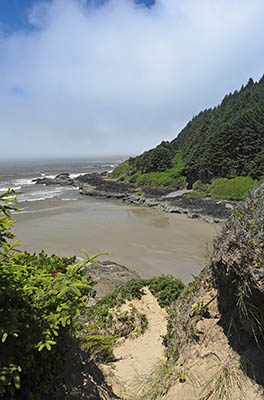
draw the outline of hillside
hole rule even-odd
[[[250,194],[246,201],[227,221],[221,234],[215,240],[208,264],[201,274],[187,285],[177,300],[167,309],[168,315],[167,333],[163,338],[166,361],[163,357],[150,374],[134,375],[134,386],[130,384],[130,396],[123,395],[121,399],[148,400],[248,400],[261,400],[264,396],[263,364],[264,366],[263,317],[264,292],[263,285],[263,227],[264,185]],[[135,339],[134,346],[130,351],[129,358],[136,357],[137,339]]]
[[[264,174],[264,75],[259,82],[255,82],[250,78],[246,86],[242,86],[240,90],[226,95],[220,105],[203,111],[193,118],[172,142],[163,142],[156,147],[136,157],[131,158],[116,168],[112,174],[112,178],[119,178],[128,182],[135,183],[139,185],[162,186],[177,188],[198,186],[200,190],[208,189],[208,185],[218,178],[231,178],[242,177],[238,185],[246,186],[251,187],[255,184],[254,180],[260,180]]]

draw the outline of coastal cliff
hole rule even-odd
[[[263,271],[264,263],[263,257],[264,191],[263,186],[250,194],[245,203],[239,207],[227,221],[220,236],[215,240],[209,263],[198,277],[187,285],[180,296],[168,309],[168,318],[167,331],[163,341],[166,360],[159,361],[148,377],[134,376],[134,394],[123,399],[152,400],[195,399],[222,400],[263,399],[264,393],[263,367],[264,363],[263,323],[264,307]]]

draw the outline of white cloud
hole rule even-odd
[[[85,6],[85,0],[53,0],[39,3],[29,11],[29,22],[36,28],[28,33],[18,32],[8,36],[0,32],[0,99],[1,145],[0,156],[19,155],[81,155],[131,153],[140,152],[164,140],[174,138],[182,126],[195,114],[205,107],[214,106],[228,92],[240,87],[251,76],[258,80],[263,73],[264,49],[263,13],[264,5],[263,0],[184,0],[158,0],[152,8],[136,5],[130,0],[109,0],[103,7]]]

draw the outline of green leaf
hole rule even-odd
[[[39,352],[42,351],[42,350],[45,346],[46,345],[42,343],[41,345],[40,343],[40,347],[39,345],[38,350]]]
[[[2,337],[2,342],[3,344],[6,340],[8,336],[8,333],[5,332]]]
[[[106,255],[110,253],[106,252],[100,252],[102,253],[97,253],[97,254],[89,258],[89,261],[91,261],[96,258],[102,255]]]
[[[81,296],[81,292],[78,290],[76,286],[71,286],[71,288],[72,292],[76,294],[77,296]]]
[[[17,372],[13,374],[13,381],[16,389],[19,390],[20,388],[20,377],[18,373]]]
[[[88,252],[84,249],[82,249],[82,251],[85,255],[87,259],[88,261],[90,257],[89,256]]]

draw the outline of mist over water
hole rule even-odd
[[[23,192],[16,196],[19,202],[39,201],[52,198],[65,199],[74,199],[78,198],[78,189],[71,187],[51,186],[37,185],[31,180],[43,177],[54,177],[60,173],[67,172],[73,177],[86,173],[105,171],[110,171],[122,160],[118,157],[111,159],[62,159],[8,160],[0,160],[0,194],[10,188]]]

